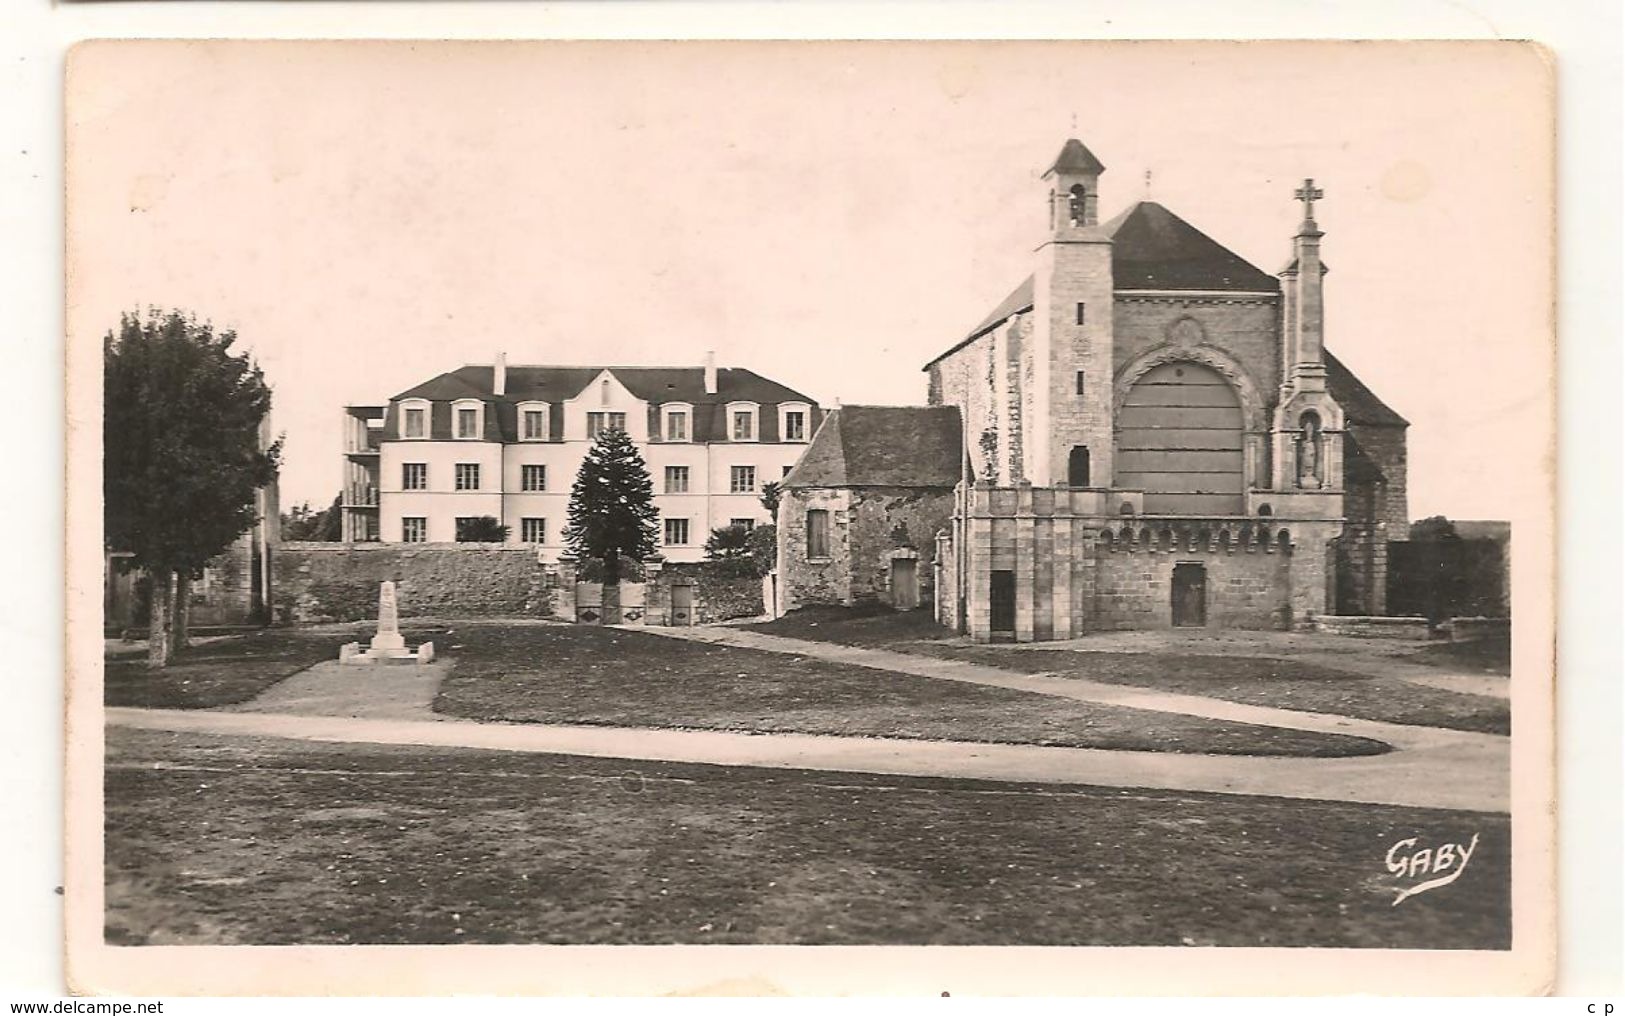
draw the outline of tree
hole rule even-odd
[[[749,556],[752,528],[739,525],[730,525],[713,529],[704,546],[704,552],[707,560],[729,560],[743,558]]]
[[[104,340],[104,530],[108,548],[131,552],[133,564],[146,572],[151,580],[148,665],[159,669],[169,661],[174,609],[184,610],[191,578],[257,522],[256,492],[277,476],[282,441],[264,447],[260,434],[271,405],[271,393],[258,366],[245,354],[234,354],[235,331],[220,331],[188,314],[151,310],[145,315],[127,312]]]
[[[497,518],[490,515],[458,519],[456,525],[456,542],[496,543],[505,542],[510,532],[510,527],[501,524]]]
[[[342,514],[341,497],[336,495],[329,507],[319,511],[312,508],[307,501],[281,514],[281,536],[284,541],[338,542],[341,538]]]
[[[574,482],[568,512],[568,523],[563,535],[568,548],[579,557],[602,560],[605,585],[618,585],[622,555],[640,561],[656,552],[658,532],[658,514],[653,504],[653,486],[646,464],[628,435],[620,429],[609,429],[599,434],[584,460]]]
[[[1453,522],[1442,515],[1436,515],[1413,522],[1410,528],[1411,539],[1420,542],[1434,542],[1459,538]]]
[[[764,484],[761,491],[760,503],[776,521],[778,508],[783,495],[781,482],[771,481]]]

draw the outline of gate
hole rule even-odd
[[[600,624],[643,624],[646,612],[646,585],[642,583],[622,583],[611,585],[589,582],[577,582],[576,587],[577,623]]]
[[[684,583],[671,586],[671,599],[670,626],[690,626],[696,623],[694,606],[695,588],[693,584]]]

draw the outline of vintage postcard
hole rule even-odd
[[[72,51],[66,77],[70,548],[69,972],[75,991],[164,994],[1011,994],[1542,993],[1553,978],[1554,119],[1551,57],[1526,43],[560,43],[101,41]]]

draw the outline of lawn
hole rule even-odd
[[[1508,819],[1503,816],[1249,797],[722,767],[476,751],[181,735],[111,728],[106,787],[106,939],[111,944],[710,943],[1320,946],[1449,949],[1509,947]],[[1460,881],[1392,907],[1394,881],[1382,863],[1389,846],[1404,837],[1466,841],[1476,832],[1481,841]]]
[[[436,644],[455,664],[433,705],[437,713],[485,721],[737,730],[1014,743],[1169,752],[1327,757],[1382,753],[1388,746],[1374,740],[1078,702],[1058,697],[929,678],[750,649],[686,642],[625,629],[559,625],[526,625],[462,624]]]
[[[976,663],[1023,673],[1040,673],[1210,697],[1246,704],[1336,714],[1378,721],[1498,734],[1510,733],[1510,707],[1506,700],[1425,687],[1395,678],[1372,676],[1279,657],[1177,653],[1137,653],[974,645],[934,624],[926,612],[845,612],[837,608],[798,611],[772,622],[745,626],[763,633],[899,651],[919,655]]]
[[[127,706],[188,709],[217,707],[248,701],[275,683],[323,660],[337,658],[340,645],[359,636],[332,629],[318,632],[286,628],[269,628],[238,636],[201,642],[179,652],[164,670],[148,671],[144,652],[105,659],[104,703],[108,706]]]

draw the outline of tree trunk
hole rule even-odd
[[[182,650],[190,645],[189,637],[190,593],[192,581],[190,574],[182,572],[176,574],[175,578],[170,639],[171,652]]]
[[[170,629],[172,618],[172,574],[167,572],[156,574],[149,573],[151,591],[150,598],[147,665],[149,669],[162,669],[168,664],[170,653]]]

